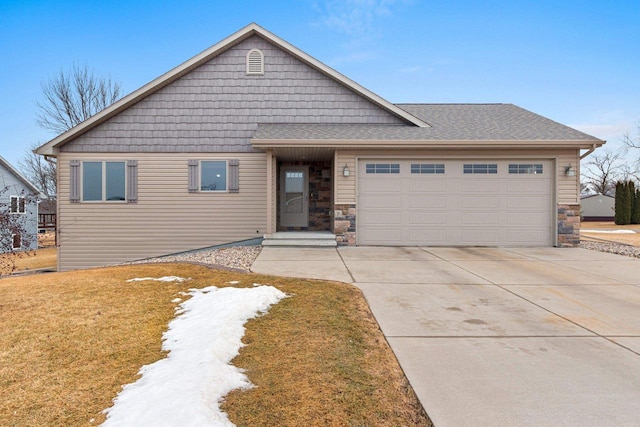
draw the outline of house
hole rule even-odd
[[[41,196],[41,192],[5,159],[0,156],[0,206],[2,222],[2,229],[0,233],[0,252],[20,251],[37,249],[38,198]]]
[[[580,202],[581,208],[581,216],[583,221],[614,221],[615,213],[615,197],[601,194],[595,194],[593,195],[587,195],[581,196]]]
[[[579,150],[593,150],[605,142],[510,104],[392,104],[256,24],[249,25],[37,149],[38,154],[58,158],[59,269],[63,270],[109,264],[270,235],[283,230],[331,231],[339,245],[568,246],[579,242]]]

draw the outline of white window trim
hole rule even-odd
[[[15,237],[19,235],[14,233],[11,235],[12,245],[12,250],[18,249],[22,249],[22,236],[20,235],[20,246],[14,246],[14,241]]]
[[[258,49],[252,49],[247,53],[246,60],[246,75],[264,75],[264,55],[262,51]],[[250,58],[254,53],[258,53],[260,56],[260,61],[259,63],[260,67],[260,71],[253,71],[251,65]]]
[[[205,160],[199,160],[198,167],[198,192],[205,193],[229,193],[229,164],[228,160],[215,159]],[[225,162],[225,190],[202,190],[202,169],[203,171],[202,162]]]
[[[10,196],[9,210],[10,214],[14,214],[18,215],[22,214],[26,214],[27,209],[26,205],[27,205],[25,196],[12,196],[14,195]],[[17,199],[16,202],[16,209],[15,213],[12,209],[13,201],[13,199]],[[24,202],[22,211],[20,211],[20,201],[23,200]]]
[[[104,161],[98,160],[86,160],[81,162],[80,179],[80,188],[81,202],[90,204],[95,203],[108,203],[110,204],[127,203],[127,186],[128,182],[127,175],[127,162],[118,160],[108,160]],[[125,167],[124,172],[124,188],[125,192],[124,196],[124,200],[106,200],[106,163],[123,163]],[[101,200],[84,200],[84,163],[102,163],[102,169],[101,167],[102,176],[101,183],[102,185]]]

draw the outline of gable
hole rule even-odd
[[[28,194],[39,195],[40,191],[30,182],[17,171],[12,165],[7,162],[4,158],[0,157],[0,191],[5,190],[4,194],[0,194],[7,197],[10,195],[18,195],[22,193]]]
[[[332,78],[256,34],[244,40],[77,138],[61,147],[61,151],[87,152],[176,151],[202,152],[219,151],[253,151],[250,141],[260,123],[385,124],[407,124],[404,120],[375,104],[342,83]],[[258,49],[264,54],[264,74],[247,75],[246,62],[247,54],[253,49]]]

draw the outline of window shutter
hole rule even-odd
[[[239,193],[239,159],[233,159],[228,161],[228,170],[229,176],[228,180],[229,184],[229,193]]]
[[[198,160],[188,160],[188,192],[198,192]]]
[[[137,203],[138,199],[138,194],[137,190],[138,182],[138,160],[128,160],[127,163],[127,198],[127,203]]]
[[[76,203],[80,202],[80,160],[70,160],[70,202]]]

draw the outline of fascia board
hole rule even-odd
[[[297,147],[356,148],[374,148],[378,149],[391,148],[480,148],[531,149],[562,148],[581,149],[590,148],[595,144],[584,141],[561,140],[555,141],[544,141],[526,140],[522,141],[506,140],[489,141],[473,140],[340,140],[330,139],[314,140],[252,139],[251,143],[253,147],[262,149],[284,147],[290,148]],[[596,145],[601,146],[605,141]]]

